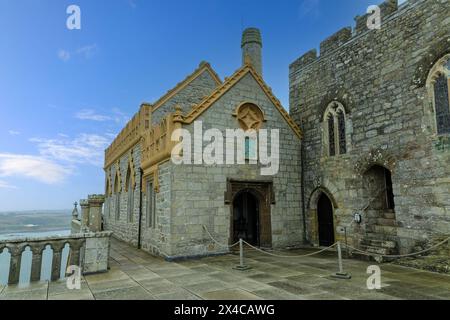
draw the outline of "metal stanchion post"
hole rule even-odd
[[[338,257],[339,271],[335,274],[332,275],[333,278],[344,279],[351,279],[351,275],[348,273],[344,272],[343,267],[342,257],[341,244],[339,241],[337,244]]]
[[[240,254],[240,264],[234,268],[233,269],[241,271],[243,271],[251,269],[251,267],[245,265],[244,260],[244,255],[243,240],[241,239],[239,240]]]

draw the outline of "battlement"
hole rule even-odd
[[[398,10],[398,0],[385,0],[384,2],[379,5],[380,10],[382,19],[394,13]],[[358,35],[365,32],[369,30],[367,26],[367,22],[370,15],[371,14],[363,14],[365,15],[355,17],[356,26],[355,29],[355,35]]]
[[[310,64],[320,59],[320,57],[325,56],[338,49],[362,34],[370,31],[367,26],[367,22],[370,14],[363,14],[365,15],[355,17],[356,26],[352,29],[352,27],[348,26],[341,29],[320,43],[320,56],[317,55],[317,50],[313,49],[304,54],[290,65],[291,73],[304,68]],[[381,22],[382,24],[391,16],[399,11],[399,8],[405,8],[425,0],[407,0],[407,2],[400,7],[398,4],[398,0],[386,0],[379,5],[381,16]]]

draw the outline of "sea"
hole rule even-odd
[[[70,230],[56,230],[58,231],[34,232],[26,232],[16,233],[0,234],[0,241],[2,240],[24,238],[36,238],[54,236],[66,236],[70,235]],[[28,247],[22,254],[20,278],[19,283],[20,286],[24,286],[30,283],[32,254]],[[8,281],[9,271],[10,255],[6,248],[0,254],[0,285],[6,285]],[[43,253],[41,276],[41,281],[50,280],[51,276],[52,256],[52,251],[48,246]],[[67,261],[69,254],[69,248],[67,244],[62,253],[62,259],[61,278],[65,278],[65,272],[67,265]]]

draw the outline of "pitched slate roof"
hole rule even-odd
[[[205,71],[209,72],[211,76],[218,86],[222,84],[221,80],[217,74],[212,68],[210,64],[206,62],[201,62],[198,68],[194,72],[187,76],[184,80],[177,84],[174,88],[170,90],[153,104],[149,104],[152,106],[152,112],[159,108],[166,102],[196,79]]]

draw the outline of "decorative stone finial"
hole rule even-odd
[[[78,212],[77,205],[78,207],[78,203],[76,202],[74,202],[74,208],[72,212],[72,215],[74,219],[77,219],[79,214]]]
[[[175,104],[175,110],[173,118],[174,123],[175,122],[183,122],[184,120],[183,111],[181,106],[177,104],[176,106]]]

